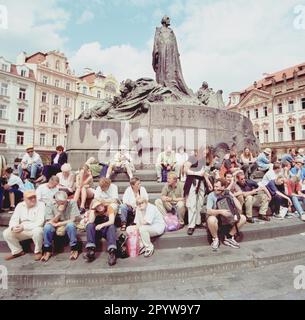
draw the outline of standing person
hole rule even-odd
[[[178,177],[179,173],[179,169],[177,165],[176,155],[177,154],[173,151],[171,146],[167,146],[165,150],[159,154],[156,163],[156,168],[157,180],[160,184],[162,181],[162,170],[166,170],[167,172],[174,171],[177,175]]]
[[[178,173],[179,171],[179,175],[180,181],[185,182],[186,177],[185,174],[184,169],[184,165],[187,161],[188,159],[188,155],[186,152],[185,148],[182,146],[181,146],[176,154],[177,168]]]
[[[270,221],[270,219],[267,215],[269,201],[272,201],[269,193],[265,186],[259,187],[255,181],[251,180],[247,180],[243,172],[236,174],[237,184],[241,191],[243,196],[246,210],[246,214],[247,222],[254,223],[253,214],[253,207],[259,207],[259,219],[266,221]]]
[[[70,196],[73,195],[75,191],[75,176],[73,172],[70,164],[67,163],[61,166],[61,172],[56,175],[58,178],[59,179],[59,183],[58,187],[60,191],[65,191],[69,197]]]
[[[114,158],[110,163],[107,171],[106,178],[110,178],[113,171],[114,170],[119,169],[126,170],[128,177],[129,175],[129,179],[133,179],[133,173],[135,170],[132,159],[128,151],[127,150],[126,146],[122,145],[124,146],[120,146],[119,151],[115,154]]]
[[[263,171],[267,171],[270,169],[272,169],[273,165],[271,162],[271,156],[272,150],[269,148],[265,148],[263,152],[259,154],[256,160],[256,164],[257,164],[259,170]]]
[[[99,186],[97,188],[94,193],[94,199],[103,200],[106,204],[111,206],[113,208],[115,215],[118,213],[119,203],[118,187],[114,184],[110,181],[112,180],[102,177],[99,182]]]
[[[285,186],[285,178],[283,175],[279,175],[276,179],[269,182],[267,186],[266,186],[268,190],[272,197],[272,199],[270,203],[270,207],[275,218],[282,219],[284,219],[288,212],[288,207],[292,205],[292,201],[286,193]]]
[[[201,211],[203,207],[204,201],[204,197],[207,192],[213,190],[213,186],[209,180],[209,176],[206,170],[206,148],[200,148],[197,152],[193,153],[196,155],[190,157],[185,165],[185,170],[187,177],[184,188],[184,195],[186,198],[186,206],[188,209],[188,235],[193,235],[196,226],[201,226]]]
[[[213,251],[217,251],[220,245],[220,242],[218,234],[219,226],[224,227],[220,222],[221,216],[225,218],[229,218],[232,214],[229,210],[218,209],[217,202],[219,198],[223,195],[227,186],[227,182],[223,179],[217,179],[214,185],[214,191],[208,195],[207,204],[207,215],[208,213],[207,224],[208,228],[212,236],[212,242],[211,247]],[[236,249],[240,249],[240,244],[236,241],[235,237],[237,233],[242,227],[246,222],[245,216],[241,215],[239,221],[236,221],[236,225],[230,227],[230,229],[226,232],[224,240],[224,245],[229,246]],[[235,207],[241,212],[242,208],[239,202],[235,196],[231,192],[229,196],[233,199]]]
[[[76,177],[76,189],[74,197],[74,201],[78,202],[80,198],[81,201],[80,206],[80,214],[84,214],[86,211],[85,207],[87,198],[88,199],[93,199],[94,197],[93,181],[93,177],[90,170],[88,165],[84,164],[80,169],[79,173]]]
[[[39,261],[42,256],[43,232],[45,204],[38,201],[34,190],[24,191],[24,201],[18,204],[10,220],[8,228],[3,233],[4,240],[6,241],[11,251],[11,255],[7,256],[4,260],[11,260],[23,256],[25,254],[20,244],[20,241],[32,239],[35,245],[34,256],[35,261]]]
[[[30,179],[32,183],[36,180],[37,176],[41,171],[43,167],[43,164],[40,155],[34,151],[34,147],[33,146],[29,146],[26,148],[26,152],[23,157],[21,162],[18,167],[18,174],[21,179],[23,176],[23,171],[26,170],[30,173]]]
[[[15,209],[15,205],[16,205],[22,200],[24,191],[25,191],[24,184],[19,176],[14,175],[13,173],[13,169],[11,168],[6,168],[4,175],[4,178],[8,179],[7,180],[7,184],[4,185],[3,188],[9,194],[10,208],[10,212],[12,213]]]
[[[163,215],[164,217],[168,213],[172,213],[178,216],[180,227],[183,228],[185,223],[184,221],[186,209],[184,195],[183,187],[182,183],[178,181],[178,178],[175,173],[169,173],[167,184],[163,187],[161,195],[161,199],[157,199],[155,202],[156,206]]]
[[[120,207],[121,229],[121,231],[126,231],[127,224],[128,218],[129,216],[133,221],[135,215],[137,199],[141,197],[142,198],[146,199],[148,202],[149,198],[149,197],[145,188],[141,186],[141,182],[139,178],[135,177],[130,180],[130,185],[125,191],[123,197],[123,203]]]
[[[151,237],[161,236],[165,231],[166,225],[163,217],[161,213],[157,208],[157,207],[153,205],[148,203],[147,199],[140,197],[137,200],[137,206],[135,218],[135,222],[140,234],[141,241],[142,243],[140,249],[140,254],[144,254],[144,257],[150,257],[154,252],[154,247],[151,241]]]
[[[64,153],[64,147],[62,146],[57,146],[56,148],[56,152],[51,155],[51,164],[49,165],[45,165],[43,168],[42,175],[34,182],[37,183],[43,183],[47,182],[50,178],[50,177],[55,175],[61,171],[61,167],[66,163],[67,163],[67,155],[65,151]]]
[[[253,155],[251,151],[248,147],[246,147],[240,157],[240,161],[242,166],[241,168],[244,172],[245,174],[247,179],[250,179],[251,177],[251,176],[257,168],[256,159]]]
[[[75,223],[76,219],[79,215],[79,211],[76,202],[72,200],[68,202],[68,197],[66,193],[62,191],[60,191],[55,194],[55,203],[47,205],[45,212],[45,218],[47,222],[44,228],[44,254],[40,261],[47,262],[51,258],[52,252],[52,243],[56,232],[57,236],[63,236],[66,234],[68,235],[70,242],[71,252],[70,256],[70,260],[76,260],[79,255],[78,250],[77,235],[77,231]]]
[[[111,205],[107,204],[104,200],[94,199],[92,205],[89,216],[89,222],[86,227],[87,237],[86,253],[84,257],[88,262],[92,262],[95,258],[96,245],[96,241],[104,237],[107,241],[108,251],[108,263],[110,267],[116,264],[116,252],[117,248],[116,241],[116,228],[114,224],[115,220],[115,214],[113,209]]]
[[[53,202],[55,194],[59,191],[58,185],[59,183],[59,178],[56,176],[52,176],[49,181],[48,183],[43,184],[38,187],[36,192],[37,196],[37,200],[40,201],[44,202],[46,205]]]

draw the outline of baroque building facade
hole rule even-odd
[[[269,147],[277,151],[279,156],[285,153],[291,148],[305,148],[305,63],[304,63],[270,74],[266,74],[264,78],[258,81],[255,81],[253,85],[243,91],[231,93],[229,103],[227,106],[227,110],[238,112],[249,118],[253,122],[254,131],[261,144],[262,148]]]

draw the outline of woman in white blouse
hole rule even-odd
[[[57,174],[57,176],[59,179],[59,185],[58,187],[60,191],[65,191],[70,197],[75,191],[75,176],[73,172],[72,174],[72,169],[70,164],[67,163],[61,166],[61,172]]]
[[[139,178],[135,177],[130,180],[130,185],[125,191],[123,197],[123,203],[120,207],[121,229],[121,231],[126,231],[128,216],[133,219],[135,214],[136,208],[137,199],[141,197],[142,198],[146,199],[148,201],[149,198],[147,192],[145,188],[141,186],[141,182]]]

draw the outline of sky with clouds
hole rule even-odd
[[[143,76],[154,77],[151,65],[151,54],[155,27],[160,25],[161,18],[165,13],[171,17],[172,25],[177,37],[185,80],[193,90],[197,90],[205,79],[215,89],[223,88],[226,100],[229,93],[243,89],[262,77],[263,73],[273,72],[305,61],[305,0],[131,0],[0,0],[0,6],[7,6],[8,18],[8,29],[0,28],[0,54],[14,63],[18,52],[25,51],[29,54],[39,51],[60,50],[67,55],[74,70],[81,75],[86,67],[96,71],[100,70],[107,74],[111,73],[120,81],[127,78],[136,79]]]

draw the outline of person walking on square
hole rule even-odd
[[[178,216],[180,227],[183,228],[185,223],[184,221],[186,209],[184,196],[184,192],[182,183],[178,181],[178,177],[173,172],[168,175],[168,180],[167,184],[163,187],[161,195],[161,199],[157,199],[155,202],[156,206],[163,215],[164,217],[168,213],[174,214]]]
[[[92,205],[89,216],[89,221],[86,227],[87,237],[86,253],[84,257],[88,262],[92,262],[95,258],[96,246],[96,241],[104,237],[107,241],[108,253],[108,263],[110,267],[116,264],[116,252],[117,248],[116,239],[116,228],[114,224],[115,220],[115,214],[112,206],[105,201],[104,200],[94,199]]]
[[[203,207],[205,194],[214,189],[209,179],[209,174],[205,171],[207,170],[206,163],[206,156],[207,152],[206,148],[202,148],[196,152],[195,151],[195,155],[190,157],[185,165],[185,169],[187,177],[184,188],[184,195],[186,198],[186,206],[188,209],[188,235],[193,235],[196,226],[201,226],[201,211]]]
[[[129,216],[133,222],[134,218],[136,210],[136,202],[139,197],[146,199],[148,202],[149,198],[149,197],[146,190],[142,185],[141,187],[141,182],[139,178],[135,177],[130,181],[130,185],[125,191],[123,197],[123,203],[120,207],[121,229],[121,231],[126,231],[126,230],[128,219]]]
[[[20,241],[31,239],[33,240],[35,247],[34,251],[35,257],[35,261],[39,261],[42,255],[43,233],[43,227],[45,219],[44,215],[45,211],[45,203],[37,201],[36,193],[34,190],[24,191],[24,201],[18,204],[10,220],[8,228],[3,233],[4,240],[6,241],[12,253],[4,259],[7,260],[11,260],[22,256],[25,254],[20,244]]]
[[[34,147],[33,146],[29,146],[26,148],[26,152],[23,157],[21,162],[18,167],[18,174],[21,179],[23,176],[23,171],[26,170],[30,173],[30,179],[33,183],[36,179],[38,174],[42,171],[43,165],[40,155],[34,151]]]
[[[55,203],[46,205],[45,215],[46,223],[44,227],[44,254],[40,261],[47,262],[51,257],[53,249],[52,243],[54,239],[55,233],[59,236],[63,236],[68,235],[71,249],[70,260],[76,260],[79,254],[78,250],[77,231],[75,223],[80,214],[76,202],[72,200],[68,202],[68,196],[64,191],[60,191],[55,194]]]

